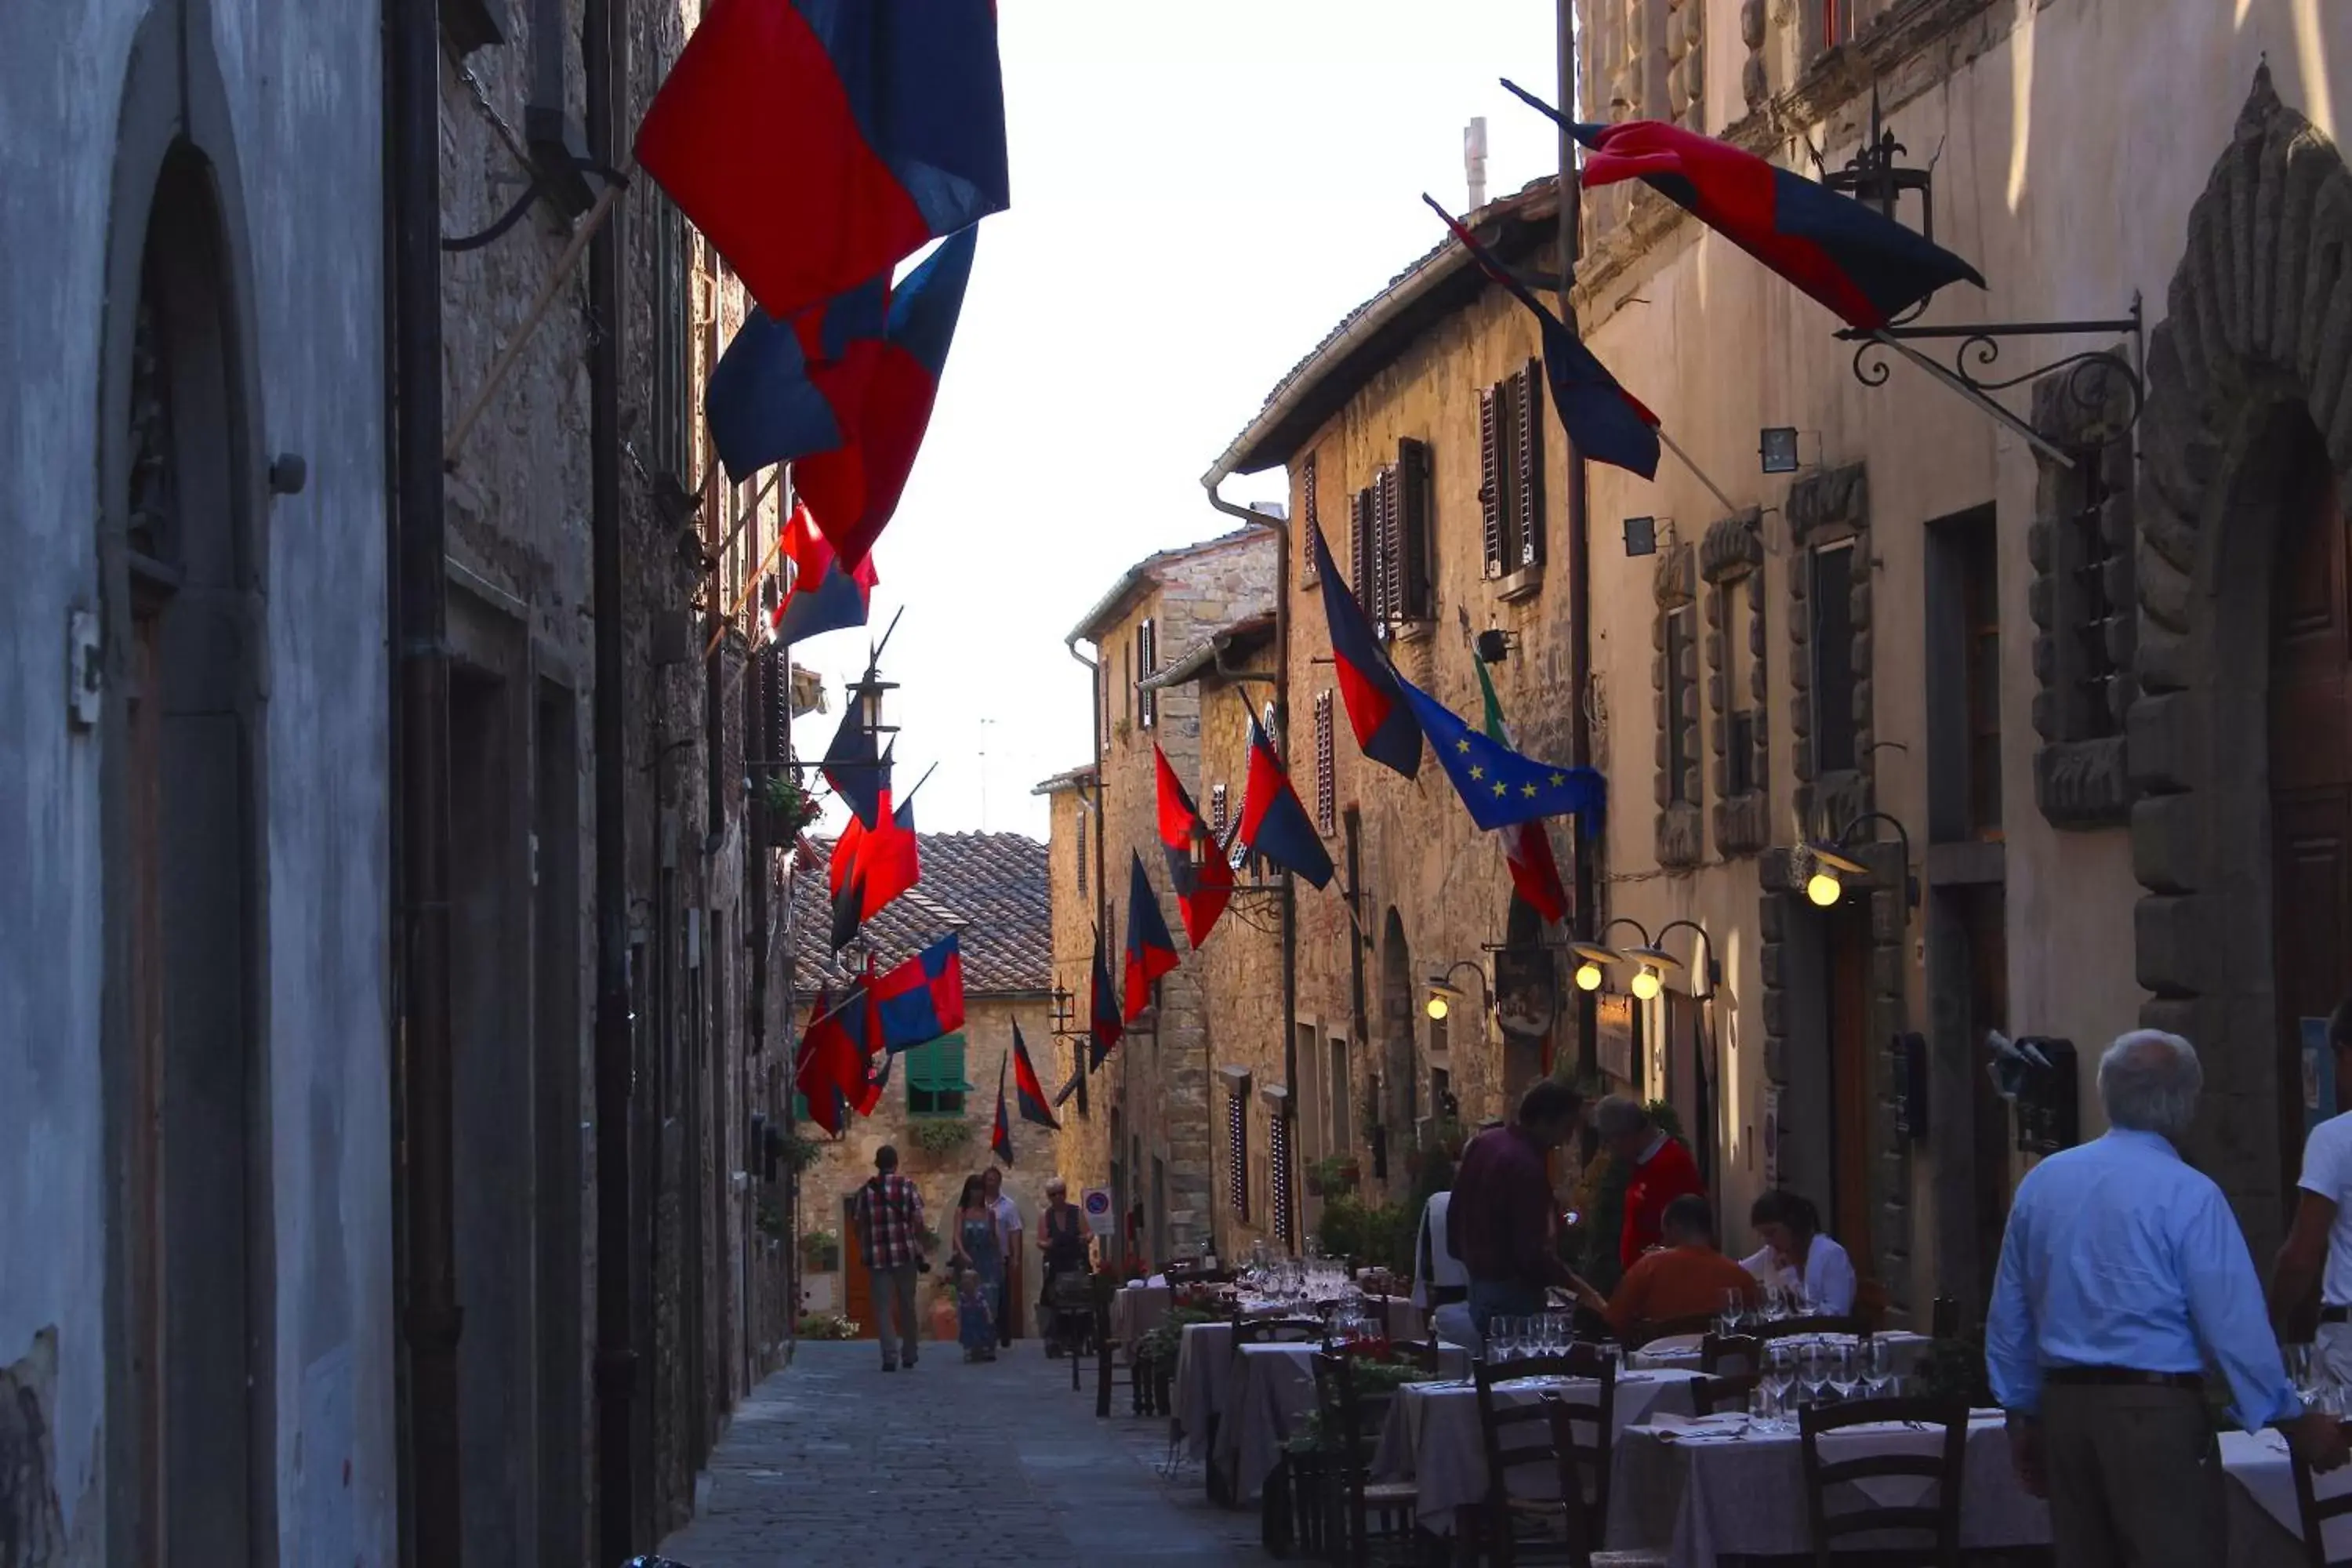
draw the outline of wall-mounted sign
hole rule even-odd
[[[1494,954],[1494,984],[1497,1021],[1505,1034],[1523,1038],[1539,1037],[1550,1029],[1556,1012],[1555,970],[1549,952],[1540,948],[1507,948]]]
[[[1629,995],[1596,995],[1590,1001],[1595,1011],[1595,1033],[1597,1062],[1605,1075],[1622,1083],[1631,1084],[1634,1077],[1634,1044],[1633,1000]]]
[[[1111,1194],[1108,1188],[1092,1187],[1083,1190],[1082,1205],[1092,1233],[1098,1237],[1109,1237],[1114,1232],[1113,1203]]]

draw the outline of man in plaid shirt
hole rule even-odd
[[[929,1268],[921,1249],[922,1202],[915,1183],[897,1173],[898,1155],[894,1147],[885,1144],[876,1154],[877,1174],[861,1187],[852,1207],[863,1258],[870,1273],[883,1372],[895,1372],[900,1360],[899,1341],[904,1340],[903,1363],[911,1370],[917,1363],[919,1330],[915,1309],[917,1276]]]

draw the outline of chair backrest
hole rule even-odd
[[[1703,1340],[1700,1349],[1700,1370],[1706,1375],[1717,1376],[1738,1373],[1754,1373],[1762,1371],[1762,1341],[1755,1336],[1710,1333]]]
[[[1591,1554],[1604,1535],[1597,1514],[1605,1507],[1606,1491],[1600,1493],[1598,1503],[1587,1500],[1575,1429],[1579,1417],[1572,1405],[1556,1395],[1547,1394],[1538,1405],[1549,1429],[1548,1447],[1556,1462],[1555,1486],[1561,1502],[1567,1558],[1572,1568],[1591,1568]],[[1498,1527],[1507,1531],[1507,1521]]]
[[[1759,1373],[1750,1373],[1716,1376],[1704,1374],[1690,1381],[1688,1387],[1695,1413],[1701,1415],[1746,1410],[1750,1396],[1760,1382]]]
[[[1755,1324],[1750,1331],[1754,1338],[1768,1340],[1800,1334],[1841,1333],[1860,1336],[1865,1332],[1859,1320],[1852,1316],[1822,1314],[1764,1321]]]
[[[1233,1342],[1236,1348],[1245,1344],[1265,1343],[1312,1343],[1319,1346],[1325,1340],[1327,1330],[1325,1323],[1316,1318],[1285,1318],[1242,1319],[1236,1321]]]
[[[1579,1343],[1564,1355],[1494,1363],[1481,1357],[1473,1363],[1491,1509],[1507,1508],[1511,1473],[1542,1466],[1589,1478],[1590,1485],[1580,1492],[1592,1500],[1586,1515],[1592,1540],[1603,1539],[1613,1422],[1616,1363],[1592,1345]],[[1518,1401],[1496,1397],[1496,1384],[1534,1377],[1575,1380],[1567,1386],[1546,1390],[1542,1397]],[[1591,1428],[1590,1437],[1575,1436],[1578,1426]]]
[[[1819,1568],[1832,1568],[1832,1549],[1839,1536],[1885,1531],[1924,1532],[1933,1537],[1935,1558],[1948,1568],[1958,1568],[1959,1511],[1969,1413],[1964,1402],[1916,1398],[1885,1398],[1804,1407],[1799,1420],[1813,1550]],[[1942,1430],[1941,1447],[1935,1452],[1877,1452],[1833,1462],[1823,1460],[1819,1443],[1823,1435],[1862,1425],[1906,1422]],[[1831,1513],[1826,1502],[1832,1487],[1889,1475],[1920,1477],[1934,1482],[1932,1500],[1906,1506],[1871,1504]]]
[[[2291,1459],[2301,1519],[2304,1551],[2308,1568],[2333,1568],[2352,1559],[2330,1559],[2326,1551],[2326,1526],[2328,1521],[2352,1513],[2352,1489],[2323,1500],[2318,1498],[2310,1468],[2300,1451],[2291,1449]],[[2352,1423],[2343,1423],[2340,1429],[2352,1436]]]

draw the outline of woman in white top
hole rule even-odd
[[[1818,1211],[1811,1201],[1786,1190],[1769,1190],[1751,1205],[1750,1225],[1766,1246],[1742,1261],[1745,1268],[1765,1284],[1800,1289],[1809,1312],[1843,1316],[1852,1311],[1858,1284],[1848,1252],[1834,1239],[1821,1233]]]

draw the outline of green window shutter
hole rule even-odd
[[[906,1076],[908,1111],[915,1116],[962,1116],[965,1107],[965,1037],[959,1032],[928,1043],[906,1053],[901,1068]]]

